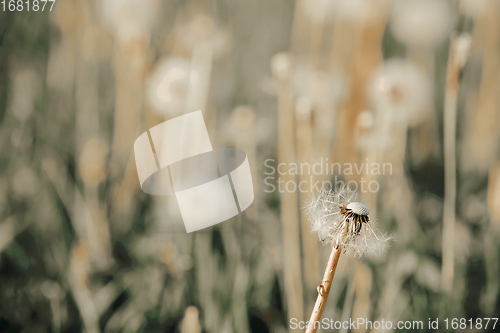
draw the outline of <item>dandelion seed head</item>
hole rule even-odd
[[[370,97],[373,105],[378,112],[389,110],[393,111],[392,116],[397,120],[403,120],[412,124],[418,124],[428,116],[427,108],[425,107],[429,100],[429,80],[418,67],[407,61],[395,58],[387,61],[377,70],[371,80],[370,93]]]
[[[94,187],[98,186],[102,182],[104,181],[107,175],[107,157],[109,153],[109,146],[107,141],[102,138],[97,136],[93,136],[84,143],[78,158],[78,167],[80,175],[83,181],[87,186]]]
[[[334,1],[330,0],[309,0],[307,1],[300,1],[299,3],[304,13],[311,19],[315,21],[323,21],[326,17],[331,15],[333,11],[334,5]]]
[[[322,105],[330,101],[337,101],[344,95],[344,79],[338,74],[332,75],[325,71],[319,70],[314,68],[308,64],[300,64],[295,67],[291,79],[292,85],[297,95],[308,97],[313,105]]]
[[[198,14],[193,17],[185,24],[180,25],[175,29],[175,34],[179,41],[181,43],[190,50],[193,50],[197,47],[204,44],[210,46],[210,47],[216,57],[222,54],[228,49],[229,43],[229,37],[226,31],[217,26],[216,22],[209,16],[202,14]]]
[[[181,114],[184,110],[188,92],[189,84],[189,79],[191,70],[189,61],[183,58],[173,58],[166,58],[160,61],[148,81],[148,94],[149,100],[155,111],[162,115],[171,116],[175,116]]]
[[[374,125],[374,117],[373,112],[372,112],[368,110],[363,110],[357,117],[357,125],[359,128],[368,130],[372,128]]]
[[[377,230],[375,218],[368,218],[370,211],[368,207],[360,202],[356,201],[358,196],[356,192],[347,186],[344,186],[334,190],[328,190],[324,189],[314,196],[307,207],[307,211],[309,218],[312,232],[317,233],[320,241],[324,243],[342,247],[344,253],[350,253],[356,256],[377,256],[385,252],[392,237]]]
[[[346,206],[348,210],[349,209],[353,211],[352,212],[358,215],[362,215],[367,216],[369,215],[369,210],[367,206],[359,202],[351,202]]]
[[[456,63],[462,68],[465,64],[467,60],[471,46],[472,42],[472,37],[469,33],[464,33],[457,37],[456,38],[455,49]]]
[[[270,65],[273,77],[280,81],[286,81],[289,77],[292,70],[292,59],[289,53],[282,52],[274,55],[271,60]]]
[[[250,131],[255,128],[257,120],[254,110],[250,107],[245,105],[240,105],[234,109],[231,118],[231,122],[235,129],[237,129],[239,133],[246,132]]]
[[[480,0],[482,1],[474,0],[459,0],[459,4],[461,11],[466,13],[467,14],[477,18],[481,18],[485,16],[488,12],[492,6],[494,2],[491,0]]]
[[[432,47],[437,45],[445,39],[452,25],[452,12],[447,0],[397,0],[394,4],[391,20],[391,28],[396,38],[407,45],[414,47]]]
[[[390,2],[387,0],[337,0],[333,2],[333,9],[340,18],[356,23],[364,22],[378,16],[383,15],[384,9]]]
[[[158,2],[154,0],[104,0],[101,4],[101,12],[105,24],[117,37],[120,41],[125,41],[137,38],[146,38],[148,37],[153,26],[157,11]]]

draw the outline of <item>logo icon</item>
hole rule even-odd
[[[153,127],[139,136],[134,143],[134,150],[137,170],[141,188],[146,193],[153,195],[175,195],[177,199],[183,221],[187,232],[193,232],[220,223],[237,215],[249,207],[254,199],[254,192],[250,168],[246,153],[239,149],[231,148],[218,148],[213,150],[201,111],[195,111],[166,121]]]

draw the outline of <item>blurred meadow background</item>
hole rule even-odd
[[[311,233],[303,210],[309,191],[266,191],[266,159],[279,163],[313,163],[327,159],[335,163],[391,163],[393,172],[383,175],[337,175],[346,181],[375,180],[379,191],[359,193],[363,201],[375,210],[380,229],[398,235],[385,255],[374,259],[342,256],[323,317],[335,319],[412,320],[495,317],[500,314],[500,42],[500,1],[494,0],[186,0],[57,0],[51,12],[0,12],[0,332],[290,332],[289,319],[308,320],[330,250]],[[248,154],[253,177],[256,201],[240,216],[202,231],[186,234],[174,197],[154,197],[141,192],[132,147],[138,135],[169,118],[202,109],[213,147],[239,147]],[[308,181],[310,175],[280,174],[283,182]],[[314,175],[314,180],[329,180],[333,175]]]

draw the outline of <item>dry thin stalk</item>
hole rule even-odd
[[[319,64],[321,59],[321,55],[322,39],[324,33],[325,27],[325,17],[326,13],[323,11],[323,15],[316,20],[310,20],[309,51],[309,56],[311,63],[315,64]]]
[[[143,96],[143,79],[146,68],[146,57],[149,40],[143,38],[132,41],[122,42],[116,45],[116,51],[113,58],[115,83],[115,99],[114,128],[111,146],[110,169],[110,176],[118,180],[111,185],[112,208],[113,214],[120,222],[114,225],[114,229],[124,232],[130,228],[132,223],[131,212],[134,208],[133,197],[138,185],[134,159],[130,157],[130,149],[133,145],[134,139],[139,135]]]
[[[256,180],[259,177],[255,170],[258,170],[257,161],[257,140],[258,136],[257,129],[257,118],[255,112],[251,107],[242,105],[234,109],[231,118],[231,126],[234,130],[236,134],[232,138],[235,147],[241,149],[247,153],[249,163],[252,174],[252,179]],[[257,197],[254,203],[246,211],[246,213],[250,219],[253,219],[256,215],[259,206],[258,197]],[[259,183],[255,181],[254,188],[255,193],[259,193]]]
[[[354,299],[355,293],[356,295],[355,288],[357,287],[355,283],[355,279],[356,267],[359,261],[355,259],[353,262],[354,266],[351,271],[348,277],[346,295],[345,295],[343,307],[341,313],[341,318],[340,316],[342,322],[349,321],[349,318],[352,318],[352,310]],[[342,327],[339,331],[339,333],[348,333],[348,327]]]
[[[305,57],[304,51],[308,49],[309,42],[308,38],[309,32],[309,26],[307,21],[307,17],[304,12],[301,8],[304,0],[298,0],[295,2],[295,6],[293,22],[291,34],[291,50],[295,57],[300,58],[298,59]]]
[[[98,133],[99,129],[99,112],[98,67],[96,63],[90,61],[80,54],[76,57],[75,88],[76,109],[75,136],[75,150],[79,155],[82,151],[84,146],[90,138]],[[111,244],[107,221],[108,220],[98,219],[98,216],[103,216],[105,212],[101,212],[97,190],[94,186],[89,186],[84,178],[84,190],[82,191],[83,199],[79,195],[79,189],[75,188],[78,193],[75,194],[74,210],[76,214],[72,217],[76,222],[84,226],[86,234],[85,240],[89,247],[91,262],[101,268],[107,267],[109,263]],[[78,7],[80,12],[84,13],[86,20],[82,20],[79,30],[91,29],[90,22],[91,18],[87,2],[81,2]],[[80,46],[83,50],[85,47],[83,41]],[[86,214],[87,209],[90,209],[90,214]],[[79,169],[80,173],[85,172],[85,170]],[[79,159],[78,154],[74,158]]]
[[[350,85],[349,93],[344,102],[338,116],[338,131],[335,135],[335,141],[333,149],[333,154],[335,159],[343,158],[345,162],[354,163],[359,161],[362,163],[366,161],[366,157],[373,162],[377,162],[375,156],[368,156],[356,146],[357,138],[356,126],[358,117],[367,108],[366,91],[371,76],[382,60],[379,50],[388,18],[387,14],[388,8],[384,7],[377,15],[362,23],[353,23],[340,18],[334,22],[334,32],[331,55],[331,67],[334,72],[344,72],[344,68],[348,68],[349,72],[344,74],[349,76]],[[376,203],[376,193],[367,192],[365,199],[371,204]],[[368,174],[367,177],[377,177]]]
[[[231,331],[245,333],[249,333],[247,305],[247,294],[251,284],[249,268],[244,263],[244,252],[242,243],[243,239],[241,229],[231,224],[222,224],[221,231],[222,242],[225,246],[227,255],[227,270],[232,273],[227,275],[227,279],[221,281],[215,288],[233,285],[232,288],[225,288],[226,292],[225,297],[232,300],[233,307],[231,316],[226,315],[225,319],[231,322],[232,327]]]
[[[358,42],[354,47],[354,51],[352,57],[350,72],[350,81],[349,94],[342,108],[343,110],[339,120],[342,124],[337,137],[342,138],[342,140],[336,140],[334,149],[337,159],[341,158],[346,162],[355,162],[357,149],[354,145],[356,141],[354,137],[356,120],[359,113],[366,109],[367,101],[366,94],[366,90],[373,71],[377,68],[381,61],[382,57],[379,51],[381,43],[384,33],[388,16],[384,13],[365,22],[359,27],[358,34],[354,39]]]
[[[204,328],[208,331],[219,331],[221,324],[221,322],[224,317],[214,299],[211,295],[213,288],[217,281],[217,274],[219,274],[217,268],[217,259],[211,250],[211,242],[210,233],[197,233],[194,238],[194,247],[195,265],[199,268],[196,272],[196,287],[197,287],[200,300],[200,308],[204,308],[204,312],[202,318]]]
[[[73,248],[71,254],[71,260],[68,273],[70,287],[81,315],[85,331],[90,332],[99,332],[99,315],[97,312],[96,305],[92,297],[87,281],[89,273],[88,260],[88,245],[82,242],[78,242]]]
[[[304,317],[303,296],[303,289],[301,269],[300,244],[300,232],[298,198],[298,192],[284,191],[281,195],[282,233],[283,241],[283,266],[284,284],[288,313],[288,318],[296,318],[300,320]],[[278,163],[291,163],[296,161],[295,157],[294,108],[292,92],[289,82],[290,66],[290,59],[287,55],[279,54],[274,56],[271,65],[274,78],[279,82],[278,93]],[[286,183],[295,181],[295,176],[288,173],[279,176],[286,185]]]
[[[188,306],[185,311],[183,320],[182,321],[181,330],[180,328],[181,333],[199,333],[203,330],[201,330],[201,326],[199,320],[199,312],[197,308],[193,306]]]
[[[326,303],[331,287],[333,280],[340,256],[342,252],[342,242],[338,241],[336,246],[333,246],[324,274],[322,282],[320,286],[318,286],[318,294],[313,311],[309,320],[310,328],[309,326],[305,333],[314,333],[317,331]],[[345,225],[343,232],[339,237],[344,238],[347,234],[348,229]]]
[[[350,316],[352,318],[368,318],[372,312],[372,307],[371,296],[373,288],[373,280],[372,271],[369,266],[359,261],[356,264],[354,279],[354,288],[355,292],[352,310],[351,309]],[[367,332],[367,328],[359,327],[357,333]]]
[[[185,111],[186,113],[198,110],[205,110],[207,102],[211,75],[213,54],[212,46],[207,41],[198,46],[193,51],[191,61],[191,72],[189,82],[189,87]]]
[[[500,161],[494,161],[490,166],[488,181],[488,209],[492,224],[500,225]]]
[[[414,160],[417,165],[421,163],[430,157],[437,158],[440,153],[438,145],[434,144],[435,142],[439,142],[438,133],[438,122],[434,110],[429,110],[433,106],[426,104],[422,108],[428,109],[422,111],[427,115],[420,125],[413,129],[415,139],[411,141],[412,146],[411,151]],[[429,78],[434,77],[435,73],[435,66],[434,62],[435,50],[431,48],[418,49],[414,48],[409,48],[407,58],[418,67]],[[427,88],[431,91],[435,87],[431,86]]]
[[[282,227],[283,233],[283,251],[284,273],[284,280],[287,297],[288,312],[290,318],[302,318],[304,314],[303,307],[303,300],[300,255],[300,232],[298,211],[299,211],[297,196],[297,192],[292,192],[284,191],[281,196]],[[286,126],[291,122],[284,120],[287,118],[292,119],[291,115],[286,109],[286,101],[280,106],[279,117],[279,144],[278,159],[279,163],[290,163],[295,160],[289,157],[294,156],[293,149],[293,126]],[[285,184],[291,181],[294,181],[294,177],[290,175],[282,175],[281,178]]]
[[[297,142],[297,157],[298,163],[312,163],[313,139],[312,114],[311,102],[305,97],[301,97],[297,102],[296,108],[297,124],[296,128]],[[319,254],[318,243],[315,235],[309,232],[309,226],[306,211],[303,210],[301,216],[302,245],[303,257],[308,259],[303,261],[304,277],[306,287],[313,286],[317,283],[319,276]],[[310,182],[309,174],[302,172],[299,176],[299,182]],[[313,298],[306,296],[305,302],[307,307],[312,306]],[[301,197],[308,197],[308,193],[301,192]]]
[[[116,84],[115,99],[115,111],[114,126],[115,130],[113,134],[111,163],[116,170],[112,169],[113,172],[123,172],[122,166],[128,162],[130,157],[130,147],[133,146],[134,135],[129,134],[139,132],[138,125],[142,108],[142,90],[143,79],[146,68],[146,56],[149,40],[141,39],[116,45],[118,50],[115,54],[113,61]],[[128,209],[125,205],[120,204],[123,208]],[[133,187],[130,191],[136,190]]]
[[[467,113],[472,115],[466,123],[470,126],[466,134],[463,147],[464,157],[462,161],[464,168],[486,172],[489,165],[497,154],[495,152],[498,146],[498,141],[500,118],[500,114],[498,111],[498,91],[500,84],[498,73],[500,69],[500,48],[497,43],[500,37],[500,3],[496,1],[488,1],[491,8],[485,16],[474,20],[474,29],[473,34],[474,44],[476,51],[475,57],[480,58],[482,63],[481,77],[477,94],[477,101],[474,101]]]
[[[330,68],[333,73],[338,73],[342,75],[347,75],[346,69],[350,68],[357,43],[360,36],[358,29],[360,27],[354,23],[343,19],[340,15],[336,15],[335,20],[333,20],[333,31],[332,44],[330,54]]]
[[[456,167],[457,163],[456,156],[456,133],[457,111],[457,101],[459,86],[459,75],[461,70],[465,64],[467,58],[470,45],[470,35],[460,35],[452,38],[450,50],[445,98],[444,115],[444,151],[445,185],[443,220],[442,250],[443,254],[442,265],[442,286],[444,290],[448,291],[452,290],[454,275],[454,256],[455,222],[456,198]]]
[[[378,308],[377,320],[383,318],[387,320],[398,318],[397,309],[398,305],[402,303],[406,298],[406,297],[402,291],[403,289],[404,280],[415,273],[418,267],[419,261],[417,254],[412,251],[406,251],[398,256],[393,257],[388,264],[386,270],[386,278],[376,307]]]

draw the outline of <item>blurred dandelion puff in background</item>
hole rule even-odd
[[[446,0],[398,0],[394,4],[391,20],[391,26],[394,34],[397,39],[408,46],[415,47],[431,47],[436,45],[446,38],[452,26],[452,19],[450,6]]]
[[[229,48],[229,36],[223,29],[219,28],[211,17],[203,14],[196,14],[188,22],[180,25],[175,32],[177,38],[188,50],[193,50],[202,45],[209,45],[216,56],[223,54]]]
[[[101,4],[102,15],[105,24],[115,33],[119,40],[124,41],[136,38],[149,37],[150,31],[153,25],[157,7],[157,2],[153,0],[104,0]]]
[[[370,90],[371,100],[376,110],[383,113],[394,112],[391,116],[396,120],[403,120],[411,124],[417,123],[426,118],[424,104],[428,100],[429,94],[429,81],[419,68],[410,62],[402,59],[395,58],[387,61],[376,71],[372,79]]]
[[[336,12],[338,17],[354,22],[363,22],[379,15],[383,13],[383,9],[387,4],[389,0],[339,0],[332,2],[334,3],[333,8]]]
[[[188,60],[181,58],[167,58],[160,61],[156,67],[148,82],[148,94],[149,100],[155,111],[166,116],[176,116],[183,113],[189,88],[190,64]]]
[[[344,93],[344,81],[342,77],[338,75],[331,75],[327,72],[315,69],[308,65],[298,65],[294,70],[292,76],[292,84],[298,96],[308,96],[315,106],[324,104],[331,100],[339,100]]]

